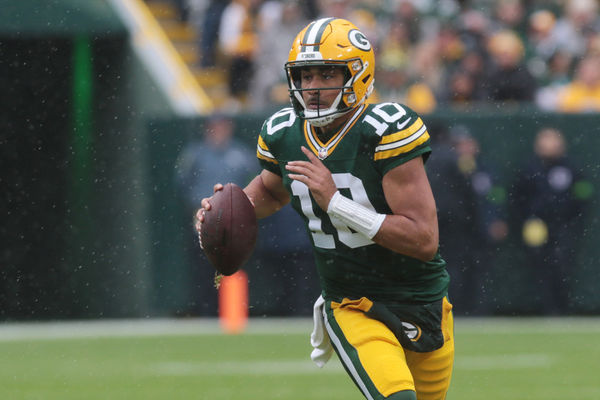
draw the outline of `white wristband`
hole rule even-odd
[[[379,230],[385,218],[385,214],[380,214],[348,198],[343,196],[337,191],[332,197],[328,206],[327,212],[330,216],[340,220],[354,230],[363,234],[371,240]]]

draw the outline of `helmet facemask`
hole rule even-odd
[[[363,96],[357,103],[357,95],[354,89],[355,82],[359,79],[367,68],[359,58],[343,62],[321,61],[310,61],[288,62],[285,66],[288,83],[291,102],[296,114],[301,118],[308,120],[313,126],[320,127],[328,125],[336,119],[363,103],[372,90],[372,83],[370,86],[367,96]],[[344,69],[344,84],[340,87],[330,87],[302,89],[301,84],[301,69],[310,67],[327,67],[340,68]],[[318,97],[325,90],[339,90],[338,94],[330,106],[325,109],[318,108],[314,110],[308,109],[302,95],[306,91],[317,92]]]
[[[373,89],[375,59],[373,49],[367,38],[358,29],[355,25],[345,19],[326,17],[310,22],[296,37],[292,45],[285,68],[288,81],[289,93],[292,105],[298,117],[308,120],[312,125],[322,127],[363,104],[371,93]],[[344,74],[343,85],[336,87],[310,88],[311,92],[316,90],[320,98],[324,97],[323,90],[339,90],[338,95],[327,108],[311,109],[311,105],[306,103],[303,94],[308,89],[303,89],[301,85],[301,69],[312,67],[336,67],[343,68]],[[327,93],[327,100],[331,101],[333,93]]]

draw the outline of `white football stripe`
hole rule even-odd
[[[324,18],[317,20],[312,26],[310,32],[308,32],[308,36],[306,42],[307,43],[315,43],[316,41],[316,37],[320,30],[322,26],[323,25],[328,23],[333,19],[331,18]],[[306,51],[309,52],[315,52],[314,47],[316,46],[306,46]]]

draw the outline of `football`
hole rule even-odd
[[[218,272],[224,275],[231,275],[240,269],[252,254],[258,234],[256,218],[253,205],[240,187],[232,183],[227,183],[223,189],[215,193],[210,201],[211,209],[204,212],[204,220],[201,226],[201,238],[203,250],[209,260]]]

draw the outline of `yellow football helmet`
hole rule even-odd
[[[336,18],[323,18],[312,22],[307,26],[296,36],[289,54],[288,61],[285,65],[291,103],[299,117],[309,120],[313,126],[325,126],[340,116],[363,104],[373,90],[375,62],[374,52],[370,43],[363,33],[353,24],[347,20]],[[303,99],[300,81],[300,72],[303,67],[313,67],[316,66],[336,66],[344,68],[345,82],[337,98],[328,109],[308,110]],[[322,88],[310,91],[329,89],[334,88]]]

